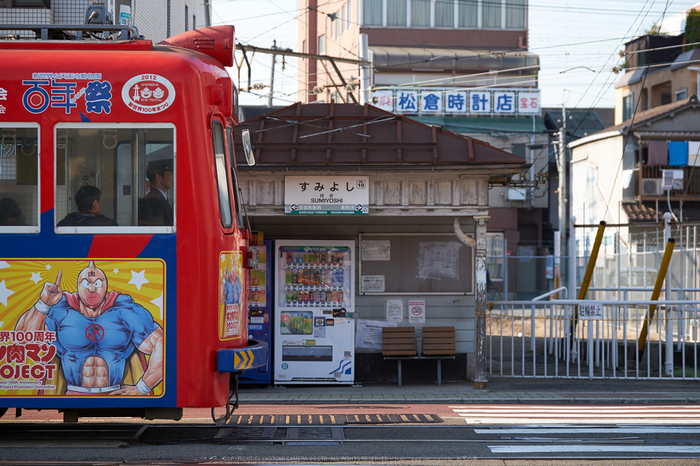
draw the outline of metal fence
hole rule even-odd
[[[593,316],[578,312],[581,304],[591,305],[593,301],[565,300],[549,301],[507,301],[495,302],[490,305],[486,317],[486,332],[488,355],[487,370],[490,375],[536,378],[639,379],[668,379],[695,380],[700,379],[698,371],[698,352],[700,312],[700,301],[596,301],[598,312]],[[648,331],[640,344],[639,338],[646,323]],[[649,313],[652,307],[656,308],[652,319]]]
[[[625,298],[644,300],[650,298],[664,250],[665,244],[663,223],[643,230],[620,234],[619,230],[609,227],[596,262],[588,299],[619,300]],[[539,255],[509,255],[504,252],[509,248],[503,247],[504,254],[500,256],[487,256],[487,264],[490,274],[491,284],[490,289],[493,299],[512,300],[529,300],[560,285],[569,285],[571,262],[568,256],[546,255],[546,249],[531,249]],[[670,226],[671,236],[676,240],[673,256],[668,271],[669,286],[673,291],[669,297],[676,299],[700,299],[700,225],[676,223]],[[589,260],[595,228],[588,227],[577,230],[577,255],[573,272],[576,277],[576,284],[580,285]]]

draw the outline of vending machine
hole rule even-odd
[[[260,244],[248,246],[246,256],[250,273],[248,284],[248,335],[250,339],[267,342],[268,348],[268,361],[266,365],[244,371],[239,377],[239,383],[244,384],[261,384],[268,385],[272,383],[272,318],[273,312],[272,299],[273,295],[272,274],[272,240],[265,240]]]
[[[274,384],[317,383],[353,384],[354,380],[354,268],[355,258],[354,241],[310,241],[289,240],[275,242],[275,272],[274,361]]]

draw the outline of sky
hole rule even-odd
[[[540,56],[539,84],[543,107],[565,107],[569,110],[595,107],[614,108],[614,83],[622,76],[613,72],[614,67],[623,64],[619,52],[624,49],[624,43],[646,32],[655,24],[660,24],[663,32],[664,20],[693,6],[698,0],[529,0],[529,50]],[[276,41],[277,47],[296,49],[298,21],[305,20],[304,11],[299,9],[297,0],[212,0],[212,25],[231,24],[235,26],[237,42],[268,48]],[[296,58],[288,57],[283,71],[278,57],[274,85],[274,105],[289,105],[297,101]],[[255,54],[252,65],[252,82],[270,84],[272,56],[264,54]],[[240,101],[241,105],[267,105],[269,89],[241,92]],[[240,87],[247,87],[247,68],[245,64],[240,68]],[[233,67],[229,72],[237,80],[238,70]]]

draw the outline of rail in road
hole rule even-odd
[[[228,423],[199,422],[161,423],[88,421],[70,425],[56,422],[13,422],[5,416],[0,422],[0,464],[37,464],[61,461],[112,461],[116,458],[123,462],[154,461],[189,462],[278,462],[296,464],[321,461],[410,461],[521,458],[562,459],[566,458],[617,459],[642,458],[700,458],[700,413],[694,405],[580,406],[518,405],[412,405],[410,410],[404,405],[395,404],[374,408],[375,420],[370,416],[371,406],[349,407],[343,413],[340,406],[331,408],[334,417],[345,422],[321,424],[319,416],[328,416],[328,406],[304,406],[284,407],[291,414],[275,420],[268,414],[244,414]],[[423,413],[439,416],[442,422],[390,422],[388,415],[398,413],[407,418]],[[353,422],[365,416],[372,422]]]
[[[577,457],[596,458],[700,458],[700,426],[568,425],[490,426],[477,427],[467,426],[382,425],[370,426],[270,426],[248,427],[220,425],[93,425],[87,439],[85,429],[77,429],[73,426],[27,424],[22,432],[12,433],[4,427],[0,443],[0,465],[19,460],[37,464],[50,461],[102,461],[115,456],[129,462],[156,458],[160,461],[193,461],[232,460],[231,451],[235,452],[237,461],[283,461],[293,458],[294,462],[313,461],[385,460],[421,460],[480,458],[539,458],[556,459]],[[202,445],[207,456],[201,458]],[[271,450],[271,445],[282,447]]]

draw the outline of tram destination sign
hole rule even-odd
[[[369,198],[369,176],[285,176],[285,214],[310,214],[315,215],[320,214],[329,215],[368,214]]]

